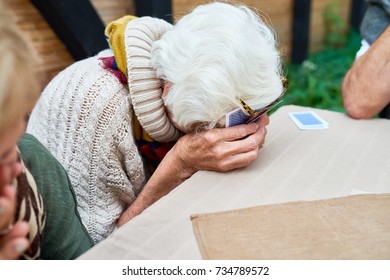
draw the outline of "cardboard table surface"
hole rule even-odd
[[[191,221],[191,215],[216,212],[279,203],[297,201],[308,201],[348,196],[353,194],[370,193],[390,193],[390,121],[382,119],[364,120],[354,120],[342,113],[290,105],[281,107],[271,116],[266,141],[256,161],[246,168],[225,173],[200,171],[147,209],[141,214],[117,230],[109,237],[81,256],[80,259],[202,259]],[[313,111],[330,124],[328,129],[300,130],[289,117],[288,112]]]

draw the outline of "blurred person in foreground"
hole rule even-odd
[[[343,79],[342,88],[343,101],[345,109],[350,116],[357,119],[369,119],[374,117],[379,114],[379,117],[390,118],[390,80],[387,75],[390,75],[390,9],[390,0],[368,0],[368,8],[363,19],[360,29],[363,40],[362,45],[357,54],[355,61]]]
[[[37,137],[65,167],[74,186],[82,220],[94,242],[98,243],[105,238],[115,229],[138,215],[149,206],[200,170],[210,170],[224,172],[247,166],[256,159],[265,137],[269,119],[266,114],[256,122],[229,127],[225,127],[226,114],[237,108],[250,113],[275,101],[283,91],[280,55],[277,49],[274,33],[254,11],[242,5],[233,5],[218,2],[199,6],[181,19],[174,26],[163,20],[155,18],[126,16],[108,25],[106,29],[106,35],[111,47],[95,56],[75,63],[56,76],[46,88],[32,113],[27,131]]]
[[[1,13],[0,18],[0,137],[0,259],[37,258],[40,252],[40,246],[42,239],[42,233],[45,222],[45,217],[42,200],[34,183],[28,175],[28,171],[20,160],[17,148],[17,142],[25,130],[27,117],[35,102],[38,97],[39,89],[34,72],[37,60],[29,44],[21,35],[13,24]],[[4,7],[0,7],[1,12]]]
[[[2,5],[0,19],[0,166],[0,259],[73,259],[92,247],[93,243],[80,220],[72,187],[65,171],[57,160],[32,136],[24,133],[26,128],[27,118],[39,96],[39,87],[37,71],[40,61],[29,43],[17,29],[12,20],[2,13],[4,8]]]

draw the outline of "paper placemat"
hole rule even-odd
[[[196,237],[203,259],[336,259],[390,259],[390,194],[364,194],[338,198],[312,201],[302,201],[260,206],[223,212],[191,215],[191,219]]]

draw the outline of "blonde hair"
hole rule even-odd
[[[254,11],[243,5],[234,5],[223,3],[215,2],[210,4],[200,5],[190,13],[179,20],[173,30],[167,32],[153,45],[152,64],[157,71],[157,77],[172,83],[172,87],[164,100],[166,106],[171,113],[173,121],[187,130],[192,130],[200,124],[204,129],[210,129],[223,123],[226,113],[240,107],[240,97],[252,108],[257,109],[272,102],[282,93],[281,60],[273,30]]]
[[[31,109],[38,97],[39,93],[39,85],[37,79],[37,74],[38,60],[37,56],[29,42],[21,33],[10,19],[4,13],[4,5],[0,5],[0,96],[0,133],[2,133],[19,118],[23,117]]]

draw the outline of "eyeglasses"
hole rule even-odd
[[[282,77],[283,90],[279,97],[271,103],[270,104],[266,106],[255,110],[251,109],[249,105],[245,103],[241,98],[240,102],[245,111],[249,114],[250,118],[248,119],[247,123],[256,121],[256,120],[271,109],[282,101],[282,97],[283,97],[288,88],[288,81],[287,77]]]

